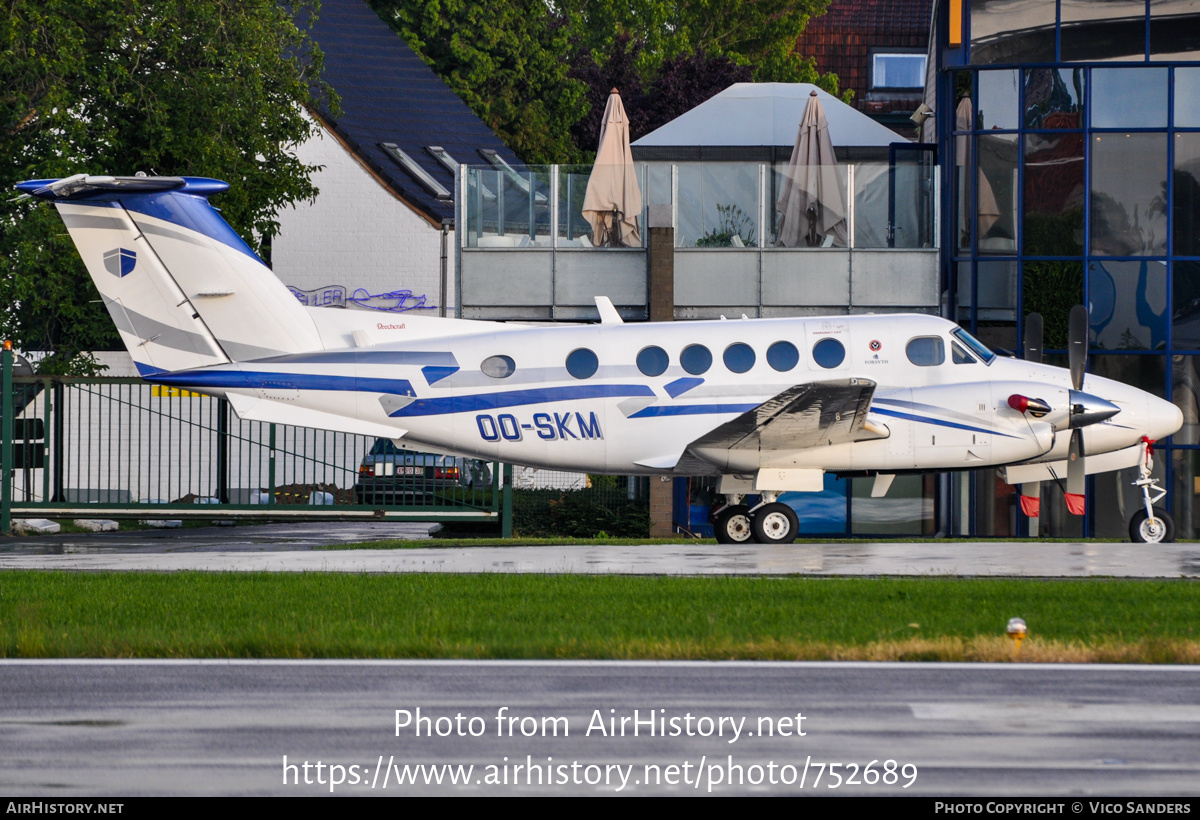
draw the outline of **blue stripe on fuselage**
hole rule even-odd
[[[596,398],[654,396],[653,390],[644,385],[603,385],[585,386],[573,386],[530,389],[426,399],[419,399],[390,414],[392,418],[448,414],[543,403]]]
[[[876,405],[871,406],[871,412],[922,423],[1006,437],[1018,437],[1013,435],[990,429],[911,414],[880,407]]]
[[[645,408],[631,415],[630,418],[642,418],[689,415],[740,413],[747,412],[761,405],[752,403],[749,404],[695,405],[669,406],[653,406]]]

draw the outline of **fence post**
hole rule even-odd
[[[0,532],[7,533],[11,530],[13,451],[13,355],[10,342],[6,340],[0,353],[0,366],[2,370],[0,381],[0,389],[3,393],[2,402],[0,406],[0,443],[0,466],[3,474],[0,483]]]
[[[52,427],[53,432],[52,449],[53,471],[53,491],[50,497],[51,501],[61,502],[66,500],[64,492],[64,441],[65,387],[61,381],[53,380],[53,398],[50,406],[53,420]]]
[[[512,491],[513,469],[511,464],[505,463],[503,467],[503,477],[501,523],[501,534],[503,538],[511,538],[513,534],[513,496]]]
[[[275,423],[269,423],[269,449],[268,482],[269,482],[267,503],[270,505],[277,503],[275,497],[275,478],[276,456],[276,427]]]
[[[229,405],[227,400],[220,397],[217,401],[217,440],[216,444],[217,472],[216,496],[222,504],[229,504]]]

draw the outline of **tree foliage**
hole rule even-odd
[[[526,162],[536,164],[577,161],[582,158],[570,139],[569,128],[582,112],[585,87],[568,76],[571,34],[549,10],[544,0],[371,0],[371,5],[494,132]]]
[[[609,58],[601,64],[584,58],[574,65],[571,74],[587,86],[589,110],[570,130],[576,145],[593,148],[598,145],[601,122],[607,99],[613,87],[620,91],[629,122],[631,140],[635,140],[662,126],[737,82],[748,82],[753,78],[751,69],[726,57],[707,57],[701,54],[683,55],[669,59],[662,65],[650,85],[645,87],[636,66],[639,47],[626,36],[615,40]]]
[[[225,219],[254,246],[278,232],[275,214],[281,206],[316,195],[306,167],[291,150],[315,129],[303,113],[300,105],[312,102],[322,57],[297,20],[311,19],[316,2],[284,7],[272,0],[8,0],[8,16],[0,26],[0,184],[8,188],[21,179],[59,177],[78,173],[192,175],[219,177],[233,186],[219,201]],[[0,203],[0,330],[20,347],[52,349],[60,369],[78,353],[114,342],[115,334],[61,221],[50,207],[28,201]]]
[[[634,139],[703,102],[732,83],[746,81],[813,82],[836,94],[836,75],[819,75],[812,62],[795,53],[796,40],[811,16],[823,12],[829,0],[757,0],[743,3],[697,0],[370,0],[372,6],[521,158],[530,164],[571,163],[585,160],[595,151],[599,120],[611,87],[620,88]]]
[[[723,57],[751,68],[755,82],[816,82],[818,77],[813,65],[795,52],[797,39],[811,17],[824,12],[830,0],[754,0],[750,2],[729,2],[725,0],[556,0],[555,9],[567,22],[568,27],[579,34],[581,49],[599,63],[603,61],[619,38],[628,35],[639,48],[638,68],[644,76],[657,75],[662,66],[673,59],[698,55],[709,58]],[[836,77],[824,81],[836,86]]]

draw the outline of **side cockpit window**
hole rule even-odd
[[[973,364],[978,361],[968,353],[959,343],[951,341],[952,360],[954,364]]]
[[[945,345],[943,339],[938,335],[912,338],[906,345],[906,354],[910,362],[918,366],[928,367],[942,365],[945,360]]]

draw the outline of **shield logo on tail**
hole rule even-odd
[[[112,274],[119,277],[123,277],[133,271],[136,265],[136,255],[135,251],[120,248],[107,251],[103,256],[105,269]]]

